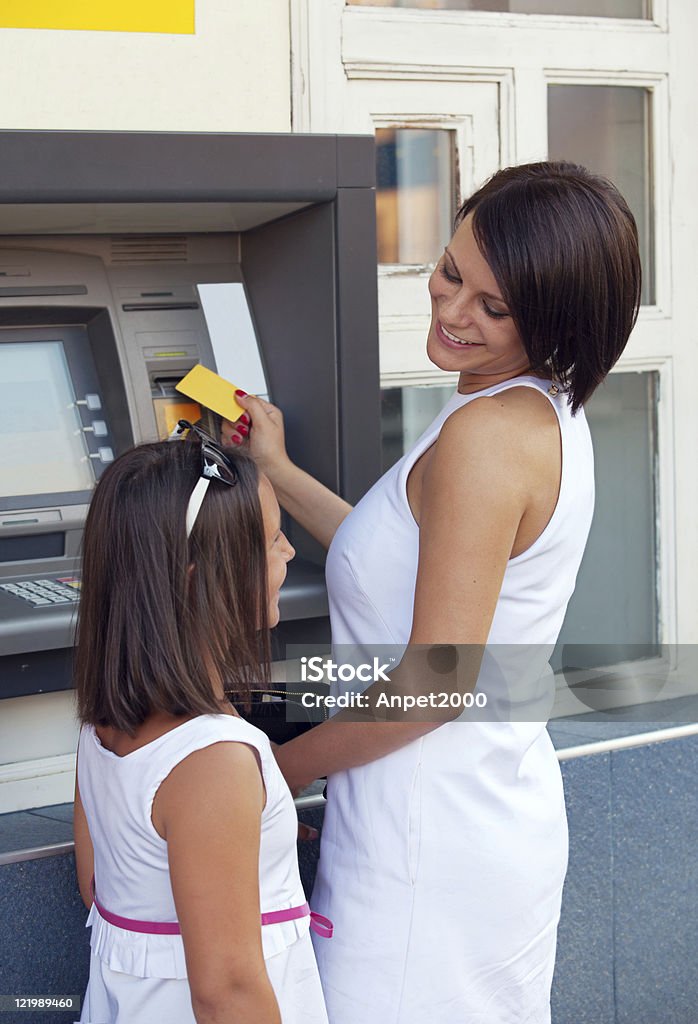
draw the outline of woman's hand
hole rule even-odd
[[[222,435],[224,442],[236,445],[246,442],[250,453],[263,473],[269,478],[281,506],[324,547],[328,548],[338,527],[352,508],[349,504],[291,461],[286,450],[283,415],[280,409],[271,403],[237,390],[235,398],[246,411],[235,424],[223,420]]]
[[[236,391],[236,398],[246,413],[233,425],[224,420],[223,429],[224,433],[228,432],[232,443],[239,444],[246,440],[249,444],[249,451],[261,470],[273,481],[276,472],[290,461],[286,451],[283,413],[276,405],[259,398]]]
[[[246,440],[250,430],[251,418],[248,413],[245,413],[235,421],[230,421],[224,418],[221,419],[220,438],[219,438],[221,445],[230,447],[240,445]]]
[[[319,839],[319,831],[314,827],[299,821],[298,824],[298,841],[313,841]]]

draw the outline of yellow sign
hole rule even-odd
[[[49,29],[193,34],[195,30],[194,6],[196,0],[0,0],[0,28]]]

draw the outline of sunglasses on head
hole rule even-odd
[[[204,430],[185,419],[180,419],[170,435],[170,440],[185,437],[187,441],[199,440],[202,462],[200,477],[193,490],[188,503],[186,514],[186,535],[190,536],[198,516],[211,480],[217,480],[228,486],[235,486],[239,478],[234,464],[217,443]]]

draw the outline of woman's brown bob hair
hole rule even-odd
[[[212,479],[189,540],[186,535],[185,519],[189,498],[203,468],[200,447],[197,442],[177,441],[141,445],[125,453],[106,470],[96,488],[87,517],[75,671],[79,717],[82,722],[113,727],[131,735],[150,713],[161,711],[178,716],[221,712],[222,702],[213,688],[221,684],[247,702],[252,684],[266,684],[269,677],[269,636],[267,610],[266,542],[258,491],[258,472],[252,460],[232,450],[229,455],[239,481],[231,487]]]
[[[507,168],[499,172],[461,206],[456,216],[456,226],[471,213],[474,236],[496,279],[516,325],[533,370],[549,373],[566,388],[573,413],[583,405],[620,357],[637,317],[641,292],[641,271],[636,223],[626,202],[612,183],[573,163],[545,162]]]

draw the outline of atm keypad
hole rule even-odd
[[[15,583],[1,584],[0,588],[13,596],[23,600],[35,607],[46,606],[57,604],[76,603],[79,599],[79,580],[73,576],[61,579],[36,579]]]

